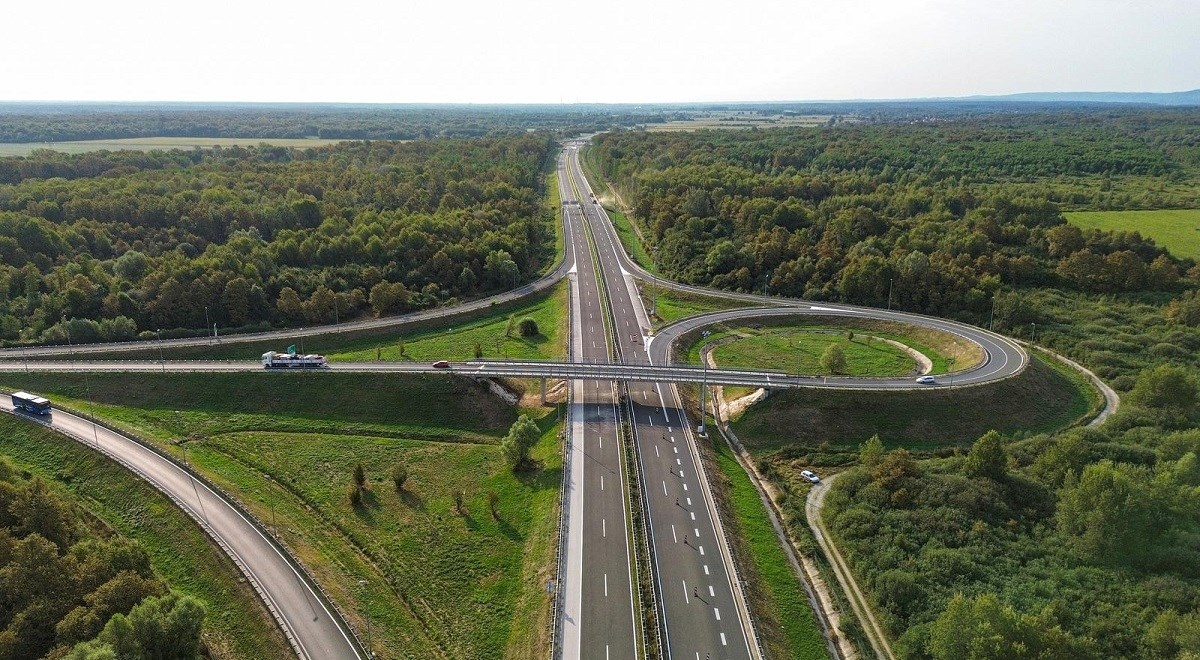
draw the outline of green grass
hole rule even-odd
[[[208,608],[203,639],[219,658],[284,658],[293,654],[260,600],[246,584],[237,568],[203,533],[195,523],[159,492],[114,462],[61,435],[7,415],[0,415],[0,453],[8,455],[22,468],[58,486],[91,514],[122,535],[135,539],[147,550],[156,571],[174,588],[202,599]]]
[[[561,197],[558,184],[557,171],[546,174],[545,182],[547,206],[551,212],[554,220],[555,242],[554,258],[543,270],[543,274],[549,272],[558,261],[561,256],[565,254],[565,238],[563,222]]]
[[[657,312],[652,318],[653,325],[658,328],[684,318],[708,312],[747,306],[744,302],[711,296],[698,295],[682,292],[644,282],[639,284],[644,305],[649,312],[656,305]]]
[[[738,436],[753,452],[785,450],[791,455],[819,450],[831,464],[851,460],[859,444],[877,432],[888,448],[902,446],[923,453],[949,447],[965,447],[992,428],[1006,434],[1050,432],[1070,425],[1087,416],[1096,407],[1098,394],[1085,381],[1069,376],[1068,367],[1035,355],[1028,369],[1019,376],[990,385],[962,388],[937,387],[922,391],[874,392],[799,389],[780,392],[749,408],[733,425]]]
[[[302,138],[247,138],[205,137],[145,137],[137,138],[52,142],[16,143],[0,143],[0,156],[27,156],[35,149],[49,149],[72,154],[103,150],[138,150],[142,151],[180,149],[207,148],[214,146],[255,146],[262,143],[278,146],[303,148],[335,144],[345,140],[338,139]]]
[[[561,462],[554,412],[537,411],[544,434],[533,455],[543,465],[537,472],[514,476],[504,465],[497,443],[517,412],[470,380],[442,377],[264,373],[260,374],[114,374],[90,376],[87,385],[96,404],[83,402],[84,382],[79,376],[21,374],[6,384],[35,390],[147,437],[191,463],[238,498],[262,520],[277,527],[288,544],[361,629],[365,629],[364,607],[370,610],[375,645],[382,657],[544,657],[550,603],[543,587],[552,574]],[[366,467],[369,485],[364,507],[353,509],[347,496],[355,463]],[[389,479],[390,469],[401,461],[411,472],[405,494],[397,494]],[[466,492],[466,515],[453,512],[453,492]],[[499,495],[498,518],[490,517],[487,492]]]
[[[649,272],[658,273],[653,260],[640,239],[630,220],[620,211],[606,207],[605,209],[612,221],[622,245],[631,258]]]
[[[846,358],[846,376],[899,376],[914,373],[917,366],[913,358],[895,346],[859,334],[851,341],[844,332],[803,330],[790,331],[773,329],[745,335],[715,347],[712,352],[717,365],[738,368],[761,368],[766,364],[795,374],[828,374],[820,363],[822,354],[830,347],[836,345],[841,347]]]
[[[713,443],[715,461],[726,481],[726,491],[722,499],[732,508],[741,542],[740,547],[747,550],[752,567],[751,606],[756,615],[769,657],[803,659],[828,658],[823,634],[808,603],[805,593],[789,562],[771,523],[757,490],[726,444],[719,441]]]
[[[564,357],[567,333],[567,285],[561,282],[548,290],[520,301],[452,319],[438,319],[409,326],[403,329],[386,329],[339,333],[334,332],[299,339],[195,346],[172,349],[167,355],[169,359],[256,360],[267,350],[282,351],[291,343],[304,352],[325,354],[331,361],[368,361],[381,360],[431,361],[445,359],[457,361],[474,359],[474,344],[479,343],[485,359],[517,359],[550,360]],[[90,354],[89,359],[158,359],[160,354],[156,348],[140,351]],[[536,320],[540,335],[529,338],[520,337],[515,325],[525,317]],[[404,355],[400,356],[400,339],[404,345]],[[508,333],[510,317],[513,329]]]
[[[1189,257],[1200,260],[1200,209],[1181,210],[1067,212],[1063,214],[1070,223],[1085,229],[1092,228],[1117,231],[1138,231],[1144,236],[1150,237],[1179,257]]]

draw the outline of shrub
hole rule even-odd
[[[539,329],[535,320],[531,318],[526,318],[521,320],[518,326],[518,330],[521,337],[529,338],[537,336],[539,333]]]
[[[402,464],[396,464],[392,470],[392,478],[396,491],[400,492],[404,490],[406,482],[408,478],[408,471],[406,466]]]

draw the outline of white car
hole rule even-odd
[[[799,474],[805,479],[811,483],[816,484],[820,483],[820,477],[813,472],[809,470],[804,470]]]
[[[928,375],[917,377],[915,382],[919,384],[936,384],[935,377]]]

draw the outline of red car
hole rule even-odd
[[[446,360],[443,360],[432,363],[433,368],[446,369],[450,367],[450,363]]]

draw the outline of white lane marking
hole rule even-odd
[[[710,597],[715,597],[715,593],[714,589],[712,585],[709,585],[709,589]]]
[[[672,437],[671,435],[670,439],[672,443],[676,442],[676,440],[673,435]]]
[[[695,517],[695,513],[693,512],[689,512],[692,520],[694,521],[696,519]]]
[[[665,482],[665,480],[662,482],[663,486],[664,496],[667,496],[667,490]],[[689,499],[689,503],[690,505],[690,501]]]
[[[655,445],[656,457],[660,457],[659,450],[657,445]]]
[[[722,620],[721,619],[719,608],[714,607],[714,611],[717,622],[718,621]]]
[[[681,465],[681,459],[679,458],[676,459],[677,465]]]
[[[683,483],[683,488],[686,492],[688,489],[688,487],[686,483],[684,485]]]
[[[600,477],[600,489],[603,490],[604,490],[604,478],[602,474]]]
[[[607,573],[605,573],[604,576],[604,594],[606,598],[608,595],[608,588]]]
[[[606,537],[606,519],[602,519],[602,537]]]
[[[668,427],[669,432],[673,432],[673,427],[669,426]],[[672,437],[672,441],[674,441],[674,437]]]
[[[708,565],[706,563],[703,567],[704,569],[705,575],[710,575],[710,570]]]
[[[687,589],[686,580],[682,580],[683,586],[683,588],[685,596],[685,603],[690,604],[690,598],[688,594]]]
[[[720,633],[720,638],[723,646],[728,644],[727,643],[726,638],[724,632]]]
[[[606,644],[606,656],[605,654],[606,660],[610,659],[609,658],[609,645]]]
[[[691,506],[692,502],[689,496],[686,500],[688,505]]]
[[[602,436],[598,436],[599,446],[600,449],[603,449],[603,438]],[[599,411],[599,405],[598,407],[598,413]]]
[[[674,542],[678,543],[677,535],[676,534],[675,527],[672,523],[671,528]]]
[[[694,534],[698,540],[699,537],[699,533],[698,528],[694,528]]]
[[[674,453],[678,454],[678,447],[673,447]]]
[[[699,552],[702,556],[705,554],[703,546],[698,546]]]

